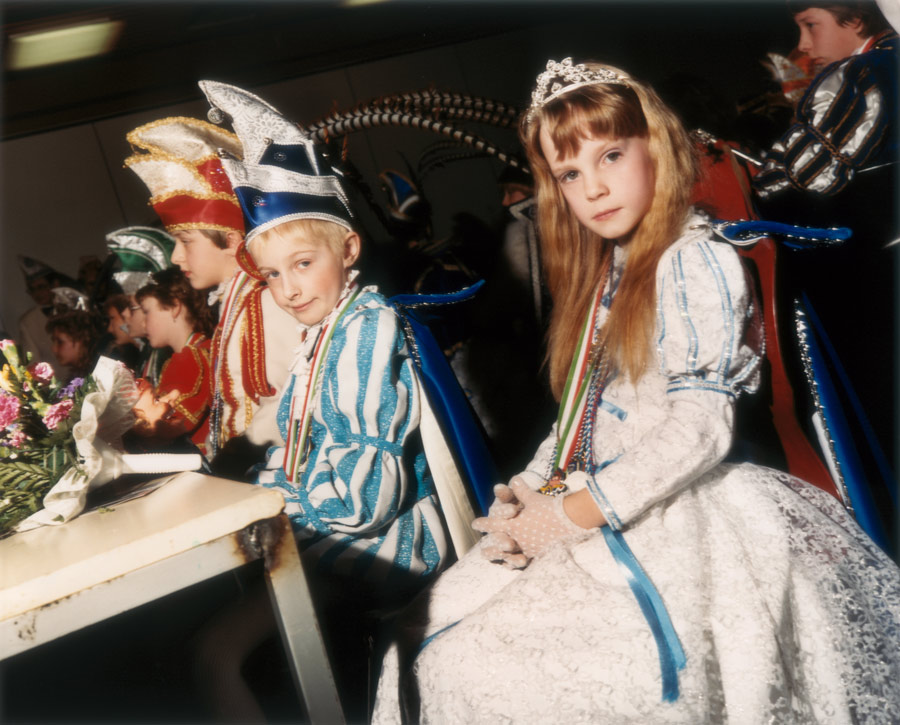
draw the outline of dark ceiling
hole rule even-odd
[[[7,139],[197,99],[196,79],[211,76],[247,88],[391,56],[525,28],[549,42],[567,44],[579,35],[591,54],[602,52],[609,42],[627,38],[635,58],[628,57],[628,68],[658,66],[661,72],[673,72],[691,60],[725,90],[747,92],[749,69],[759,69],[764,50],[791,48],[795,33],[783,0],[395,0],[354,4],[350,1],[262,0],[253,3],[222,0],[165,1],[111,0],[104,2],[44,2],[40,0],[0,0],[0,16],[4,41],[0,138]],[[115,48],[104,56],[23,71],[8,70],[8,36],[38,27],[52,27],[97,18],[120,20],[125,26]]]
[[[122,2],[88,3],[1,0],[4,46],[9,35],[34,28],[68,24],[74,21],[101,18],[124,21],[124,29],[114,50],[102,57],[22,71],[8,71],[6,51],[3,68],[2,138],[11,138],[134,111],[180,102],[196,96],[196,79],[211,73],[239,84],[256,85],[516,28],[533,21],[525,7],[538,11],[535,3],[511,12],[511,3],[421,2],[393,2],[353,6],[336,2]]]

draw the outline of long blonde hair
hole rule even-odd
[[[615,244],[585,229],[570,210],[539,144],[541,128],[546,131],[559,153],[565,157],[577,154],[582,142],[590,137],[646,138],[655,176],[654,193],[651,206],[637,226],[628,245],[628,258],[600,341],[613,368],[637,382],[646,369],[651,357],[651,341],[655,324],[657,266],[664,251],[677,239],[690,206],[696,168],[692,144],[680,121],[651,88],[631,78],[626,85],[596,84],[573,89],[541,107],[530,122],[524,119],[519,132],[535,179],[538,229],[541,240],[544,271],[553,302],[548,335],[548,360],[551,388],[557,399],[561,397],[581,326],[592,301],[594,290],[607,279]],[[590,69],[608,68],[622,75],[616,68],[586,62]]]

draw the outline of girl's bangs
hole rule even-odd
[[[637,98],[631,90],[622,86],[587,86],[569,92],[564,96],[545,105],[542,111],[542,128],[546,129],[554,145],[564,159],[577,154],[583,141],[587,138],[596,137],[625,138],[647,136],[647,127]]]

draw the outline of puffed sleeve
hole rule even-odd
[[[173,354],[163,366],[155,394],[158,399],[176,390],[180,393],[172,405],[173,415],[157,428],[159,437],[166,439],[174,438],[184,433],[191,433],[197,430],[207,418],[210,407],[210,364],[209,339],[198,344],[185,346],[180,352]]]
[[[853,176],[879,153],[886,140],[890,119],[890,110],[874,73],[870,71],[862,55],[825,70],[815,79],[798,106],[795,122],[769,152],[765,166],[752,182],[763,199],[780,191],[793,188],[824,195],[836,194],[852,180]]]
[[[335,331],[322,372],[323,382],[311,429],[313,448],[300,485],[294,488],[298,513],[292,517],[297,535],[319,536],[340,533],[356,537],[382,531],[418,498],[417,481],[405,464],[405,442],[418,429],[420,414],[418,391],[411,360],[406,354],[406,342],[395,315],[386,308],[364,308],[348,315]]]
[[[662,261],[657,283],[658,311],[656,342],[659,368],[667,383],[660,401],[662,409],[653,413],[658,420],[610,464],[591,477],[581,472],[572,475],[581,477],[611,525],[615,530],[626,526],[653,505],[672,496],[722,460],[731,446],[734,401],[742,388],[753,388],[758,381],[759,355],[744,343],[744,334],[751,314],[751,297],[741,260],[730,245],[703,240],[690,243]]]

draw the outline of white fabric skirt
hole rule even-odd
[[[378,689],[374,722],[473,723],[747,723],[900,723],[900,570],[861,530],[834,498],[799,480],[771,469],[746,465],[720,465],[628,527],[623,536],[663,600],[686,655],[687,665],[679,674],[679,697],[673,702],[663,702],[659,650],[641,609],[601,533],[574,545],[558,544],[520,573],[486,561],[477,547],[443,575],[405,614],[386,657]]]

